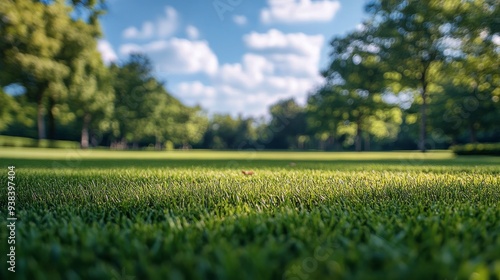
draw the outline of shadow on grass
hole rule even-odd
[[[228,169],[248,168],[259,169],[278,169],[282,168],[291,169],[346,170],[410,170],[414,167],[421,170],[423,166],[435,169],[458,168],[470,169],[476,166],[488,166],[496,170],[500,171],[500,158],[496,157],[479,157],[461,157],[450,159],[369,159],[365,160],[347,159],[318,160],[302,159],[294,160],[272,159],[240,159],[236,160],[226,159],[111,159],[74,159],[70,160],[58,159],[51,160],[45,159],[34,159],[2,158],[1,160],[4,166],[13,165],[19,170],[32,168],[67,169],[116,169],[173,168],[195,168]]]

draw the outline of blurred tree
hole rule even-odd
[[[100,54],[97,50],[95,44],[95,40],[90,40],[86,42],[92,44],[77,59],[73,60],[71,67],[71,75],[67,82],[69,91],[69,96],[68,100],[70,111],[75,116],[77,121],[81,128],[81,132],[80,143],[82,148],[88,148],[90,139],[89,131],[93,126],[101,133],[107,130],[111,129],[112,122],[111,118],[114,108],[114,89],[113,91],[111,76],[108,69],[103,64]]]
[[[204,137],[205,146],[209,148],[218,149],[241,149],[245,148],[255,141],[257,137],[256,132],[252,125],[254,121],[250,118],[246,119],[241,116],[234,118],[228,114],[214,114],[212,117]]]
[[[406,1],[388,0],[371,0],[365,8],[371,16],[370,24],[376,31],[373,36],[380,42],[381,52],[381,58],[389,65],[385,78],[393,81],[397,86],[392,85],[395,93],[407,88],[415,90],[419,98],[415,100],[420,103],[420,131],[419,148],[422,152],[426,152],[427,130],[427,110],[429,85],[433,82],[442,59],[442,38],[448,32],[443,26],[450,21],[443,7],[449,5],[450,1],[432,0],[426,1],[410,0]]]
[[[14,115],[16,111],[19,111],[19,106],[15,99],[9,95],[7,94],[0,88],[0,104],[2,104],[2,106],[0,106],[0,131],[4,131],[10,124],[14,122]]]
[[[88,24],[99,28],[96,29],[100,31],[99,24],[99,20],[98,22],[100,16],[104,15],[107,10],[106,0],[72,0],[67,2],[72,6],[74,11],[73,15],[78,18],[84,21]],[[38,0],[42,2],[47,2],[42,0]]]
[[[123,65],[111,65],[111,71],[113,75],[113,86],[115,94],[113,132],[121,147],[131,142],[136,149],[140,141],[150,137],[154,138],[155,148],[160,149],[164,141],[170,141],[177,145],[188,147],[190,143],[196,143],[202,140],[208,122],[200,107],[188,107],[184,105],[166,91],[163,84],[154,77],[152,64],[149,58],[142,54],[132,54]]]
[[[476,0],[465,3],[451,2],[444,6],[444,11],[450,22],[440,28],[446,32],[442,44],[445,64],[441,67],[440,72],[444,73],[438,82],[442,86],[435,90],[437,96],[431,100],[433,128],[440,129],[456,143],[461,135],[468,134],[468,142],[476,142],[478,132],[486,133],[490,131],[498,130],[498,119],[500,119],[500,73],[499,69],[500,51],[500,45],[493,39],[498,36],[499,12],[499,6],[497,1],[481,0]]]
[[[349,91],[345,91],[339,86],[326,86],[309,96],[307,107],[307,121],[309,130],[315,134],[315,138],[319,139],[320,143],[320,150],[325,149],[324,144],[330,137],[334,141],[339,141],[339,138],[344,135],[349,134],[350,130],[342,126],[348,126],[348,115],[350,110],[346,106],[348,99],[346,96]]]
[[[398,106],[385,103],[382,98],[373,100],[365,93],[362,93],[358,90],[349,90],[339,85],[331,85],[323,88],[309,98],[308,103],[308,110],[309,122],[311,129],[315,129],[317,136],[324,141],[331,135],[335,139],[343,138],[344,144],[349,145],[354,144],[356,151],[362,151],[362,139],[364,138],[365,146],[365,150],[370,150],[370,141],[372,136],[376,141],[387,140],[395,140],[398,134],[400,125],[402,121],[402,114],[401,110]]]
[[[37,137],[36,119],[37,111],[37,105],[29,101],[25,94],[10,96],[4,92],[6,100],[2,100],[0,104],[5,105],[0,111],[4,112],[8,115],[5,116],[6,126],[4,126],[3,133],[7,135],[35,138]],[[0,92],[2,92],[1,88]]]
[[[64,94],[48,96],[48,102],[49,139],[53,139],[55,135],[55,118],[57,117],[62,124],[67,123],[74,114],[78,124],[82,127],[80,140],[82,148],[87,148],[89,144],[89,127],[94,123],[99,129],[104,130],[109,121],[106,120],[113,108],[113,94],[108,72],[102,61],[101,56],[97,49],[97,40],[102,34],[98,19],[104,12],[104,2],[91,0],[80,1],[72,0],[71,5],[71,20],[63,39],[63,47],[57,58],[69,66],[70,72],[64,81],[67,89]],[[60,112],[70,109],[70,112],[64,118]]]
[[[239,150],[251,148],[255,148],[255,143],[258,139],[258,135],[256,130],[255,121],[252,117],[244,118],[239,115],[238,119],[237,134],[236,132],[237,137],[235,142],[237,146],[235,148]]]
[[[271,106],[269,110],[271,116],[271,120],[268,126],[267,132],[265,135],[261,135],[262,141],[268,148],[275,149],[297,149],[300,145],[299,137],[307,134],[307,122],[305,108],[297,104],[293,98],[281,100]]]
[[[207,128],[208,124],[208,120],[199,106],[192,107],[188,107],[182,106],[182,110],[178,116],[177,121],[173,127],[174,127],[173,133],[170,135],[169,139],[173,142],[177,144],[182,144],[183,149],[191,148],[189,144],[196,144],[202,140]]]
[[[446,0],[443,4],[444,13],[447,15],[456,31],[463,31],[472,29],[474,30],[485,31],[487,34],[492,36],[496,34],[500,33],[500,3],[496,0],[485,0],[463,1],[458,1]],[[467,34],[462,32],[462,35],[467,36]]]
[[[64,0],[44,1],[18,0],[9,0],[0,2],[0,48],[4,51],[0,52],[0,87],[15,83],[20,84],[26,89],[26,93],[30,100],[36,102],[38,107],[37,117],[38,135],[39,139],[46,138],[44,115],[47,113],[49,121],[49,138],[55,138],[55,120],[56,106],[67,93],[67,89],[64,80],[70,73],[70,61],[84,51],[85,46],[80,44],[82,25],[98,26],[97,18],[103,11],[103,3],[92,0],[84,1],[72,1],[73,6],[69,6]],[[100,33],[98,28],[92,28],[92,38],[96,38]],[[83,17],[76,16],[75,11]]]
[[[466,127],[469,133],[469,142],[477,142],[477,131],[499,130],[500,108],[500,43],[494,41],[495,36],[499,38],[499,2],[479,0],[472,3],[472,8],[463,12],[465,15],[470,13],[478,21],[472,22],[466,21],[462,22],[458,19],[452,35],[459,39],[458,53],[456,50],[447,52],[452,62],[447,64],[449,76],[454,78],[445,80],[448,91],[456,95],[448,97],[451,99],[459,98],[453,101],[462,103],[462,109],[468,112]]]
[[[155,148],[158,150],[162,148],[162,144],[167,140],[173,142],[178,140],[174,138],[179,129],[175,126],[178,126],[181,118],[181,113],[185,110],[185,106],[179,101],[173,97],[162,87],[160,87],[158,92],[154,93],[151,97],[154,101],[156,105],[153,110],[151,118],[147,125],[148,127],[148,134],[154,136],[155,140]]]
[[[354,136],[355,150],[362,151],[362,138],[365,138],[365,148],[370,149],[370,135],[379,139],[388,138],[395,138],[398,132],[398,127],[401,122],[401,113],[398,107],[384,102],[382,91],[385,87],[384,78],[384,73],[386,66],[381,59],[379,54],[380,50],[376,37],[372,36],[373,30],[365,29],[340,37],[334,38],[331,43],[332,49],[330,56],[331,60],[329,67],[323,74],[327,80],[327,85],[318,92],[318,96],[311,99],[309,103],[310,114],[312,123],[325,123],[329,131],[336,128],[334,135],[343,135]],[[319,110],[326,110],[325,119],[318,119],[322,113],[315,113]],[[327,123],[335,120],[337,125]],[[333,117],[330,121],[327,116]]]
[[[63,47],[63,40],[71,20],[69,16],[70,8],[62,1],[56,1],[47,5],[42,2],[27,0],[2,1],[0,8],[0,47],[2,51],[0,55],[0,84],[4,86],[14,83],[19,83],[26,88],[27,96],[38,105],[37,121],[39,139],[46,139],[44,120],[46,96],[58,94],[65,90],[63,80],[70,72],[65,62],[57,59]]]
[[[489,82],[485,82],[484,79],[493,75],[481,75],[481,78],[475,75],[474,71],[466,71],[467,67],[461,62],[455,61],[446,71],[451,74],[449,76],[454,78],[443,79],[441,86],[436,88],[430,100],[429,106],[430,124],[434,131],[439,131],[450,139],[453,144],[457,143],[460,137],[467,134],[469,142],[473,143],[478,141],[478,132],[487,133],[490,131],[500,131],[500,126],[498,122],[500,118],[500,97],[499,86],[493,87]],[[491,63],[490,61],[484,61],[484,67]],[[483,83],[479,82],[481,79]]]
[[[151,125],[147,125],[153,116],[157,105],[156,95],[163,90],[163,85],[157,81],[153,74],[153,68],[149,58],[141,54],[132,54],[126,62],[122,66],[114,65],[110,66],[113,74],[113,87],[116,96],[114,106],[114,115],[113,119],[116,124],[114,131],[114,135],[123,146],[128,142],[132,142],[137,148],[139,140],[146,136],[151,134]]]

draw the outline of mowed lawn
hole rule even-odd
[[[422,154],[418,152],[350,153],[234,151],[230,152],[196,151],[130,151],[30,149],[0,148],[1,177],[0,218],[1,279],[426,279],[500,279],[500,157],[456,157],[447,150]],[[16,167],[16,274],[8,272],[7,255],[7,196],[8,168],[11,164]],[[250,176],[243,175],[242,170],[255,172]]]

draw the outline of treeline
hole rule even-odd
[[[131,55],[128,60],[120,64],[105,65],[97,48],[97,41],[101,34],[98,18],[106,11],[103,1],[74,0],[69,2],[60,0],[48,1],[17,0],[3,2],[0,6],[0,87],[0,100],[2,105],[0,110],[0,130],[2,134],[43,139],[79,140],[83,149],[91,146],[104,145],[120,148],[135,147],[151,143],[160,149],[168,139],[173,146],[199,142],[208,121],[201,114],[201,108],[185,106],[166,91],[163,83],[153,76],[153,66],[147,57],[139,54]],[[5,91],[18,91],[14,96],[6,94]]]
[[[376,0],[367,2],[367,20],[354,31],[331,39],[329,66],[322,72],[326,84],[309,94],[306,105],[300,105],[292,99],[282,100],[270,107],[268,119],[244,118],[218,114],[208,117],[201,106],[187,107],[165,90],[165,84],[154,76],[152,63],[145,55],[135,54],[122,63],[105,66],[97,49],[97,40],[101,35],[98,18],[105,12],[103,3],[95,1],[45,1],[17,0],[0,4],[0,103],[0,134],[8,135],[80,141],[82,147],[107,146],[119,149],[148,147],[157,149],[184,148],[235,149],[272,149],[369,150],[446,148],[453,143],[499,142],[500,138],[500,9],[496,0],[457,1],[453,0],[408,1]],[[4,88],[20,93],[13,96],[6,94]]]
[[[196,143],[200,141],[209,121],[199,107],[190,107],[184,105],[165,90],[164,84],[153,76],[153,65],[145,55],[133,54],[122,64],[111,64],[108,68],[100,63],[98,72],[92,71],[81,76],[74,74],[71,81],[61,90],[67,91],[66,96],[54,98],[49,93],[41,104],[34,103],[28,93],[12,96],[2,93],[7,105],[3,115],[3,134],[42,139],[80,141],[82,149],[94,146],[109,146],[117,149],[136,148],[153,145],[157,149],[163,149],[166,145],[189,146],[189,143]],[[95,57],[99,61],[99,56]]]
[[[357,150],[361,150],[363,139],[367,148],[373,140],[377,142],[393,138],[396,147],[418,148],[423,151],[461,142],[499,141],[500,137],[500,21],[499,2],[486,0],[460,1],[448,0],[410,1],[372,0],[365,6],[369,17],[355,32],[334,38],[331,42],[330,66],[323,73],[327,81],[325,86],[309,98],[308,109],[314,130],[336,141],[346,136],[355,146]],[[416,145],[410,145],[411,139]]]

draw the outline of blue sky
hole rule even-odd
[[[131,52],[142,52],[148,55],[154,63],[156,76],[166,82],[167,90],[187,105],[199,104],[209,113],[229,113],[235,116],[239,114],[255,117],[265,115],[270,105],[281,99],[293,97],[303,105],[308,93],[323,82],[318,72],[328,64],[329,41],[335,36],[356,29],[364,17],[362,0],[323,0],[319,1],[303,0],[220,0],[186,1],[176,0],[166,1],[108,0],[109,12],[101,19],[104,36],[98,45],[105,62],[125,60]]]

